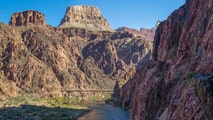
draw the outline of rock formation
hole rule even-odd
[[[97,30],[88,29],[84,27],[80,28],[76,26],[68,26],[64,27],[62,26],[68,23],[64,23],[59,27],[54,28],[46,24],[44,15],[36,11],[26,11],[14,14],[11,18],[10,25],[0,23],[0,53],[1,57],[0,64],[1,71],[0,78],[1,83],[0,86],[0,99],[5,99],[6,97],[18,95],[22,91],[30,93],[35,93],[44,96],[55,96],[62,95],[62,93],[68,89],[112,89],[117,79],[122,84],[132,76],[134,71],[139,68],[143,62],[151,59],[152,49],[152,42],[140,37],[136,37],[132,34],[128,32],[115,32],[110,30],[109,25],[103,17],[98,9],[94,7],[81,6],[77,7],[69,8],[65,17],[71,17],[70,20],[79,20],[79,16],[75,17],[77,13],[81,13],[82,17],[82,21],[79,23],[88,22]]]
[[[100,11],[97,7],[87,6],[72,6],[67,8],[66,13],[59,26],[60,27],[64,28],[75,27],[79,28],[88,29],[94,31],[112,31],[110,27],[108,22],[107,21],[103,16]]]
[[[105,74],[110,74],[114,76],[129,72],[136,69],[140,67],[142,63],[151,59],[152,51],[152,42],[141,38],[137,38],[133,37],[134,38],[128,37],[117,37],[118,34],[116,33],[117,34],[113,34],[113,36],[116,36],[115,39],[109,40],[110,39],[104,40],[94,40],[89,43],[83,50],[83,55],[85,58],[92,57],[97,65],[102,69],[104,70]]]
[[[152,41],[150,41],[140,37],[136,37],[132,34],[128,32],[117,32],[101,31],[97,32],[91,31],[85,29],[73,28],[58,28],[59,31],[61,31],[75,42],[78,47],[81,52],[82,50],[82,54],[85,59],[89,59],[93,60],[98,67],[103,70],[105,74],[115,77],[123,78],[126,74],[127,73],[133,70],[139,69],[142,63],[151,59],[152,49],[152,45],[153,45]],[[122,75],[123,77],[119,76]],[[127,76],[126,79],[128,79]]]
[[[72,38],[77,45],[80,51],[82,51],[82,54],[85,59],[89,59],[93,60],[98,67],[103,70],[105,74],[115,77],[128,79],[131,76],[126,74],[127,73],[135,70],[139,68],[142,63],[151,59],[152,49],[152,41],[147,41],[146,38],[137,37],[133,34],[127,31],[113,32],[115,31],[94,31],[90,29],[83,29],[78,27],[72,28],[74,27],[63,27],[59,26],[57,31],[62,31],[64,34],[70,38]],[[85,9],[91,9],[95,9],[95,15],[97,14],[101,15],[101,14],[97,8],[86,6],[75,6],[70,8],[68,8],[65,16],[69,15],[73,15],[74,13],[69,11],[76,11],[75,9],[83,7],[84,9],[81,9],[77,10],[80,14],[85,14]],[[96,22],[91,24],[97,24],[97,20]]]
[[[136,36],[140,36],[149,40],[153,41],[154,40],[155,30],[156,32],[156,27],[150,29],[142,28],[139,30],[138,30],[131,28],[125,27],[121,27],[115,30],[118,31],[124,31],[134,34]]]
[[[132,120],[157,120],[192,119],[201,120],[199,119],[209,120],[213,118],[213,93],[212,95],[213,87],[213,64],[213,44],[212,40],[213,36],[213,0],[186,0],[186,4],[181,7],[170,15],[167,20],[161,23],[157,29],[154,41],[154,47],[153,60],[143,64],[141,69],[120,89],[120,94],[116,93],[118,95],[123,107],[131,108],[130,111]]]
[[[13,26],[19,26],[31,24],[40,25],[46,25],[46,23],[45,18],[43,14],[36,11],[23,11],[25,12],[14,13],[12,16],[9,24]]]
[[[19,17],[27,14],[28,13],[32,13],[36,16],[39,15],[43,15],[35,11],[25,11],[24,13],[18,13],[13,15],[10,22],[10,26],[2,23],[0,25],[1,51],[0,50],[1,60],[1,65],[0,63],[1,73],[1,90],[0,88],[1,100],[8,96],[13,96],[18,95],[18,91],[23,91],[31,93],[35,93],[39,94],[43,96],[52,96],[61,95],[65,90],[70,89],[111,89],[115,82],[109,76],[105,75],[103,71],[97,67],[92,60],[88,60],[84,59],[76,45],[73,41],[60,31],[56,31],[56,29],[41,23],[45,23],[45,21],[39,22],[38,17],[33,17],[32,16],[33,20],[27,20],[28,17],[23,17],[27,19],[20,22]],[[14,19],[16,15],[20,15],[16,21]]]

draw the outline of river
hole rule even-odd
[[[130,120],[130,117],[129,112],[126,111],[118,107],[115,107],[111,105],[103,103],[97,103],[99,104],[88,105],[88,107],[92,108],[92,111],[79,118],[78,120]]]

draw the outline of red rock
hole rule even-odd
[[[25,12],[21,12],[13,14],[12,16],[9,24],[13,26],[20,26],[32,24],[37,25],[46,25],[46,23],[45,18],[43,14],[38,12],[39,11],[23,11]]]
[[[140,36],[149,40],[153,41],[154,40],[155,30],[156,32],[156,27],[155,27],[151,29],[142,28],[139,30],[134,29],[126,27],[122,27],[115,30],[118,31],[126,31],[135,35],[136,36]]]
[[[79,6],[75,6],[69,7],[67,8],[66,13],[59,26],[61,28],[71,28],[69,27],[88,29],[94,31],[112,31],[110,27],[108,22],[107,21],[103,16],[100,11],[97,7],[88,6],[84,6],[80,5]]]
[[[212,119],[213,117],[212,103],[213,97],[212,91],[213,87],[212,83],[213,77],[209,77],[213,72],[213,49],[212,45],[213,31],[212,25],[213,25],[213,0],[187,0],[185,4],[177,10],[176,10],[170,15],[166,21],[161,22],[156,31],[154,42],[154,48],[153,59],[155,60],[143,64],[141,69],[121,88],[120,97],[121,101],[126,108],[125,103],[129,103],[126,106],[130,107],[131,117],[132,120],[145,120],[149,119],[154,120],[169,120],[192,119]],[[205,80],[199,78],[198,75],[204,75]]]
[[[120,32],[100,31],[96,32],[85,29],[75,28],[58,28],[59,31],[61,31],[67,36],[71,38],[77,43],[78,43],[79,50],[82,51],[83,57],[86,59],[90,59],[92,58],[97,66],[103,70],[105,74],[119,77],[119,79],[123,79],[124,76],[133,69],[135,70],[136,69],[140,68],[140,67],[142,63],[151,59],[152,49],[152,41],[147,40],[144,38],[139,37],[135,37],[134,35],[128,32]],[[127,79],[129,78],[124,78]]]
[[[68,89],[113,89],[116,80],[119,80],[122,84],[133,75],[134,70],[139,68],[142,63],[151,59],[152,46],[152,42],[140,37],[136,37],[132,34],[128,32],[117,32],[111,31],[106,20],[103,17],[97,8],[81,6],[82,11],[79,11],[84,18],[89,9],[91,12],[88,18],[83,19],[84,22],[90,20],[98,30],[91,30],[91,29],[75,27],[71,26],[54,28],[48,25],[46,25],[44,15],[35,11],[27,11],[19,13],[15,13],[11,18],[10,25],[0,23],[0,54],[2,58],[0,61],[0,65],[2,72],[0,81],[2,81],[0,92],[3,96],[0,100],[10,96],[14,96],[18,95],[19,90],[25,92],[38,94],[42,96],[60,96]],[[69,17],[69,12],[73,10],[76,12],[73,8],[69,8],[65,17]],[[77,20],[78,17],[73,19]]]

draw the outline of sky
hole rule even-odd
[[[21,12],[27,10],[36,10],[44,14],[46,19],[47,24],[54,26],[58,26],[61,20],[65,14],[66,9],[68,6],[83,5],[95,6],[99,8],[101,12],[110,24],[111,28],[115,29],[119,27],[126,27],[138,29],[142,28],[151,28],[155,26],[158,20],[162,21],[167,19],[167,18],[173,11],[177,9],[185,3],[185,0],[0,0],[0,22],[4,22],[4,23],[8,24],[10,20],[12,14],[16,12]]]

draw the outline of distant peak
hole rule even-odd
[[[21,26],[30,24],[41,25],[46,25],[46,23],[45,19],[44,14],[41,13],[37,11],[29,10],[27,11],[26,11],[15,13],[12,15],[11,19],[9,24],[13,26]]]
[[[152,28],[153,29],[140,28],[140,30],[139,30],[132,28],[125,27],[121,27],[115,30],[118,31],[126,31],[133,34],[137,36],[140,36],[149,40],[152,40],[153,42],[154,38],[156,27]]]
[[[66,8],[89,8],[98,9],[99,11],[99,8],[95,6],[83,5],[76,5],[74,6],[69,6]]]
[[[109,24],[105,18],[103,16],[98,8],[93,6],[79,5],[77,6],[72,6],[67,8],[66,11],[65,15],[60,24],[59,27],[64,28],[71,27],[75,27],[87,29],[97,31],[111,31],[110,25]]]

